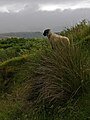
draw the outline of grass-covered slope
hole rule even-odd
[[[57,45],[55,50],[52,50],[50,45],[47,39],[32,39],[14,38],[10,38],[6,40],[0,40],[0,120],[89,120],[90,118],[90,26],[83,20],[81,23],[71,28],[61,32],[61,34],[69,37],[71,44],[68,48],[61,48]]]

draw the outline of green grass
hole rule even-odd
[[[6,40],[0,40],[0,120],[89,120],[90,118],[90,26],[85,20],[73,27],[61,32],[61,34],[69,37],[71,44],[69,47],[61,48],[59,44],[55,46],[57,48],[53,51],[47,39],[35,39],[13,38],[9,38]]]
[[[38,65],[38,67],[35,72],[35,76],[33,82],[32,90],[30,94],[28,99],[34,103],[30,106],[34,107],[34,110],[36,110],[34,113],[36,114],[37,111],[37,119],[37,120],[41,119],[40,120],[44,117],[45,117],[45,119],[50,116],[51,117],[47,119],[55,119],[57,118],[52,118],[56,113],[57,110],[58,114],[61,114],[62,110],[65,109],[62,114],[64,114],[64,116],[63,117],[67,115],[67,111],[70,103],[72,105],[82,96],[86,93],[87,93],[90,87],[90,61],[87,55],[87,51],[83,51],[81,47],[76,46],[72,46],[69,48],[62,49],[58,48],[54,51],[51,51],[51,52],[47,54],[44,53],[44,56],[42,56],[41,61]],[[41,114],[42,116],[42,117],[40,116]],[[59,112],[60,110],[60,113]]]

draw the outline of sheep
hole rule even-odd
[[[47,36],[50,43],[52,47],[53,50],[56,44],[57,46],[60,42],[60,45],[65,47],[66,46],[70,45],[70,43],[69,38],[68,38],[64,36],[59,35],[54,33],[52,33],[50,29],[46,29],[43,34],[45,36]]]

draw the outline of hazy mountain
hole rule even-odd
[[[5,39],[6,38],[13,37],[26,38],[42,38],[43,36],[41,32],[16,32],[14,33],[4,33],[0,34],[0,39]]]

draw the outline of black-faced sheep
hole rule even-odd
[[[50,43],[52,47],[52,50],[57,43],[58,46],[58,44],[65,47],[66,46],[70,45],[70,42],[68,38],[64,36],[59,35],[54,33],[52,33],[50,29],[46,29],[43,34],[45,36],[47,36]]]

